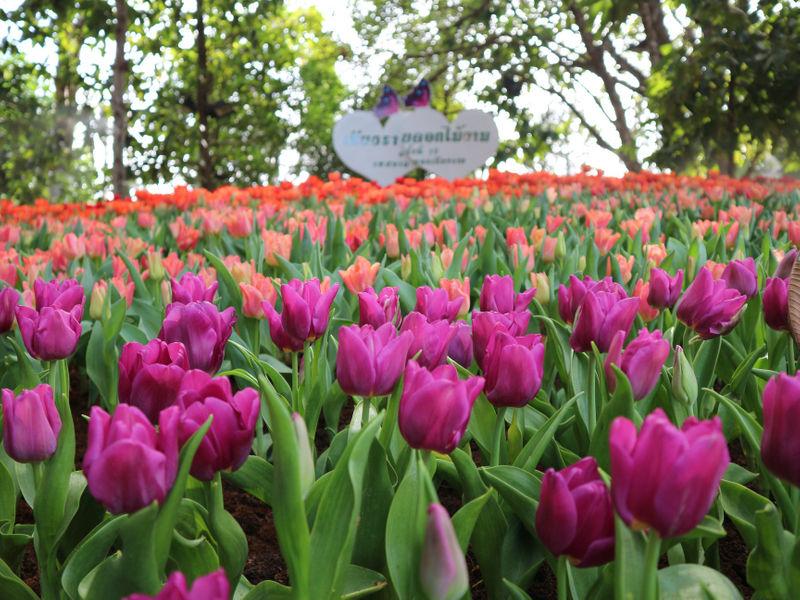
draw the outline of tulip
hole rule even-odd
[[[55,452],[62,423],[54,402],[52,388],[46,384],[39,384],[35,388],[21,391],[18,396],[10,389],[2,389],[3,443],[6,453],[16,461],[23,463],[44,461]]]
[[[233,394],[229,380],[225,377],[213,377],[201,370],[189,370],[183,378],[176,401],[182,409],[178,427],[180,444],[184,444],[212,415],[213,420],[197,451],[190,471],[193,476],[204,481],[212,480],[216,472],[224,470],[236,471],[243,464],[250,452],[256,423],[259,417],[260,402],[258,392],[250,387]]]
[[[769,470],[782,479],[800,488],[800,437],[797,433],[797,426],[800,421],[800,373],[791,376],[782,372],[768,381],[763,392],[763,417],[764,427],[761,443],[761,456],[764,464]]]
[[[15,319],[15,310],[19,304],[20,294],[14,288],[4,288],[0,290],[0,333],[10,331]]]
[[[540,272],[533,272],[529,274],[532,287],[535,291],[535,299],[544,306],[548,305],[550,301],[550,282],[546,273]]]
[[[428,506],[428,516],[425,537],[421,555],[420,574],[421,587],[427,598],[439,600],[458,600],[466,594],[469,588],[469,579],[466,561],[460,546],[447,510],[441,504],[433,503]]]
[[[509,275],[502,276],[498,275],[488,275],[484,280],[479,299],[479,306],[481,311],[491,311],[505,313],[528,310],[529,305],[536,293],[535,288],[519,293],[515,293],[513,278]]]
[[[470,377],[466,380],[459,380],[455,367],[451,365],[442,365],[430,371],[411,359],[405,368],[403,391],[399,405],[398,424],[402,435],[412,448],[423,449],[448,454],[454,450],[459,443],[466,429],[474,402],[483,388],[484,381],[483,377]]]
[[[405,365],[407,354],[415,336],[409,330],[399,334],[391,323],[386,323],[376,330],[370,325],[359,326],[353,325],[339,328],[339,345],[336,363],[337,379],[343,391],[350,395],[369,397],[387,395],[391,392],[400,376]]]
[[[159,339],[154,339],[143,345],[137,342],[129,342],[123,346],[119,361],[118,397],[120,402],[138,407],[153,423],[157,422],[159,413],[176,402],[177,396],[184,374],[190,368],[186,348],[179,342],[167,343]]]
[[[618,417],[612,422],[609,439],[612,477],[611,493],[616,511],[627,524],[637,530],[652,528],[663,538],[674,537],[686,534],[699,524],[713,503],[722,477],[729,464],[729,453],[719,417],[710,420],[700,421],[693,417],[686,418],[681,429],[674,426],[661,409],[657,409],[646,418],[638,435],[634,424],[626,418]]]
[[[345,270],[339,270],[339,273],[347,289],[354,294],[358,294],[373,286],[380,268],[380,263],[371,263],[364,257],[359,255],[356,259],[354,264],[349,267]]]
[[[556,556],[566,555],[572,563],[579,567],[589,567],[601,565],[613,560],[615,543],[614,524],[614,513],[609,491],[599,474],[597,464],[593,457],[587,457],[557,472],[551,468],[546,471],[542,480],[539,503],[535,519],[537,535],[548,550]]]
[[[667,272],[658,268],[653,268],[650,273],[649,288],[647,299],[648,304],[657,308],[667,308],[671,309],[677,301],[681,293],[683,280],[683,269],[679,269],[674,277],[671,278]]]
[[[573,275],[570,275],[569,282],[569,287],[563,285],[559,286],[558,294],[559,314],[565,323],[572,323],[581,304],[588,290],[607,292],[616,295],[620,301],[628,297],[623,287],[616,283],[609,277],[596,281],[586,276],[582,281]]]
[[[780,261],[778,266],[774,274],[774,277],[784,279],[788,278],[791,274],[793,267],[798,255],[798,251],[795,247],[786,252]]]
[[[220,312],[214,304],[205,301],[201,302],[191,302],[187,304],[173,303],[167,306],[166,315],[158,337],[169,343],[180,342],[185,346],[188,356],[189,366],[193,369],[200,369],[210,373],[216,373],[222,362],[226,344],[231,334],[236,318],[235,309],[230,307]]]
[[[271,338],[278,347],[287,352],[302,350],[306,342],[314,341],[322,335],[327,328],[330,316],[330,307],[339,289],[339,284],[332,285],[329,290],[323,293],[318,278],[305,281],[295,279],[281,286],[282,313],[278,313],[272,303],[265,301],[263,307],[269,324]]]
[[[655,387],[658,382],[662,368],[670,352],[670,346],[668,341],[663,339],[661,331],[649,332],[646,328],[642,328],[637,336],[622,353],[622,346],[626,336],[624,332],[620,331],[614,336],[605,361],[605,369],[609,387],[612,391],[616,385],[616,377],[611,367],[612,363],[616,365],[623,371],[630,381],[634,399],[639,400],[647,396]]]
[[[170,407],[159,413],[159,428],[158,432],[138,408],[120,403],[111,416],[98,406],[92,406],[90,414],[87,449],[83,462],[83,469],[91,494],[113,514],[134,512],[148,505],[153,501],[162,502],[174,483],[178,461],[178,407]]]
[[[102,280],[98,280],[93,287],[90,296],[89,314],[91,319],[95,320],[99,320],[103,319],[103,309],[108,291],[108,285],[106,281]]]
[[[595,343],[601,352],[607,352],[613,336],[619,331],[623,331],[626,337],[639,309],[640,301],[638,297],[620,299],[618,294],[614,291],[600,291],[600,286],[594,288],[587,291],[576,314],[573,330],[569,340],[571,347],[578,352],[584,352],[591,351],[591,342]]]
[[[305,498],[312,486],[315,480],[315,468],[312,450],[310,444],[308,432],[304,418],[299,413],[295,412],[291,416],[298,450],[299,476],[302,496]]]
[[[376,329],[386,323],[393,323],[396,327],[401,322],[402,316],[399,305],[399,289],[395,287],[385,287],[378,293],[371,287],[358,294],[359,310],[359,325],[370,325]]]
[[[420,365],[430,368],[435,367],[445,362],[450,342],[456,333],[456,331],[447,320],[428,321],[425,316],[417,312],[413,312],[406,316],[400,329],[401,333],[408,332],[412,333],[412,341],[408,349],[407,358],[411,359],[421,352],[416,359]]]
[[[439,283],[440,287],[446,291],[451,301],[458,299],[462,301],[456,316],[458,319],[465,316],[469,313],[470,299],[470,282],[469,278],[459,279],[450,279],[440,278]]]
[[[453,334],[448,346],[447,352],[447,356],[465,368],[469,368],[473,360],[473,348],[472,329],[470,325],[463,321],[457,321],[450,325]]]
[[[631,296],[639,298],[639,308],[638,313],[642,320],[648,323],[654,320],[658,316],[659,311],[648,303],[650,282],[645,283],[641,278],[637,280],[632,293]]]
[[[265,317],[263,306],[264,301],[268,301],[274,305],[277,298],[277,291],[273,283],[273,279],[264,276],[257,272],[252,274],[251,283],[239,283],[239,287],[242,294],[242,314],[248,318],[262,319]],[[280,284],[280,280],[276,278],[275,283]]]
[[[525,311],[506,313],[474,311],[472,320],[473,344],[475,358],[483,369],[483,363],[487,348],[494,332],[499,329],[506,332],[513,337],[517,337],[526,334],[531,314],[529,311]]]
[[[748,297],[727,286],[724,280],[715,280],[709,270],[704,267],[700,271],[695,279],[683,295],[676,307],[676,313],[679,319],[694,330],[703,340],[726,334],[736,326]]]
[[[738,291],[749,299],[758,292],[758,283],[755,262],[751,256],[746,259],[730,261],[725,267],[722,274],[722,279],[726,282],[728,287]]]
[[[192,302],[207,302],[212,303],[218,288],[218,282],[214,281],[208,287],[202,278],[190,272],[186,272],[181,277],[179,281],[174,278],[171,279],[172,301],[176,303],[184,304],[188,304]]]
[[[514,337],[501,330],[496,330],[492,336],[486,350],[483,363],[485,375],[485,388],[488,400],[496,406],[513,407],[524,407],[538,393],[542,382],[544,362],[544,346],[541,335],[536,334]]]
[[[452,321],[458,316],[463,300],[461,297],[451,300],[448,295],[447,291],[443,289],[433,289],[427,286],[420,286],[416,291],[417,302],[414,311],[422,314],[430,321],[438,321],[444,319]]]
[[[766,324],[770,327],[776,330],[789,330],[788,293],[788,287],[787,282],[783,279],[775,277],[776,278],[767,278],[762,299],[762,305]]]
[[[25,347],[33,357],[43,360],[55,360],[69,357],[75,350],[82,332],[81,320],[83,312],[83,304],[77,304],[69,311],[50,306],[46,306],[38,311],[24,306],[17,306],[15,312],[16,318]]]
[[[694,404],[697,398],[698,391],[698,387],[695,373],[681,346],[676,346],[673,361],[672,386],[672,391],[675,398],[687,406]]]
[[[54,281],[45,282],[44,280],[36,278],[34,285],[35,307],[39,311],[46,307],[50,307],[68,312],[77,306],[81,307],[79,321],[82,317],[85,300],[85,295],[83,287],[75,280],[67,280],[62,282]]]
[[[224,569],[219,569],[213,572],[195,579],[191,587],[187,587],[186,577],[178,571],[172,573],[158,594],[154,596],[138,593],[127,596],[122,600],[230,600],[230,585],[226,576]]]

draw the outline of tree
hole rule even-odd
[[[334,115],[346,92],[333,67],[342,50],[322,31],[322,18],[316,10],[289,11],[282,4],[263,0],[245,5],[211,0],[200,0],[191,15],[182,10],[181,2],[160,5],[151,15],[148,33],[138,38],[137,51],[159,58],[154,70],[152,63],[134,69],[138,109],[133,111],[132,129],[133,169],[141,179],[173,181],[176,177],[210,188],[223,184],[246,185],[266,182],[277,174],[281,152],[294,140],[301,155],[301,166],[315,172],[330,162],[330,136]]]
[[[124,197],[128,195],[126,180],[126,169],[124,161],[124,151],[127,139],[127,108],[125,104],[125,92],[127,88],[127,72],[128,68],[125,53],[125,48],[128,26],[128,6],[126,0],[115,0],[116,13],[115,11],[115,59],[113,67],[113,85],[111,101],[113,120],[113,155],[112,178],[114,194],[119,197]]]

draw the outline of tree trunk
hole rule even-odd
[[[210,134],[208,124],[208,100],[210,83],[207,64],[206,41],[204,27],[204,13],[203,0],[197,0],[196,12],[197,28],[196,48],[197,52],[198,82],[196,103],[198,115],[198,124],[200,139],[199,181],[201,186],[207,189],[212,189],[215,185],[210,146]]]
[[[113,69],[113,87],[111,100],[113,119],[113,157],[112,178],[114,195],[118,197],[127,197],[126,172],[123,155],[127,136],[127,111],[124,97],[127,84],[127,62],[125,56],[125,47],[128,24],[128,8],[126,0],[116,0],[116,24],[115,29],[116,51]]]

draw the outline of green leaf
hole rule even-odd
[[[644,562],[645,546],[645,541],[642,534],[631,531],[619,517],[615,515],[615,528],[614,595],[615,600],[637,600],[643,587],[645,568]]]
[[[37,596],[10,568],[3,560],[0,560],[0,590],[2,590],[2,596],[4,600],[38,600]]]
[[[341,599],[348,600],[370,595],[383,589],[389,584],[381,573],[355,565],[348,565],[345,569],[342,580]]]
[[[75,600],[79,598],[78,592],[79,586],[88,573],[105,559],[109,549],[116,539],[121,526],[127,515],[120,515],[105,521],[94,528],[69,555],[65,563],[61,579],[62,585],[69,598]]]
[[[219,257],[205,249],[203,253],[216,271],[217,277],[221,284],[223,294],[221,294],[227,301],[227,305],[232,306],[237,310],[237,313],[241,314],[242,304],[242,295],[241,290],[228,269]]]
[[[226,471],[221,474],[225,481],[232,483],[241,489],[252,495],[268,505],[272,505],[272,495],[274,472],[274,468],[272,464],[260,457],[250,455],[246,460],[242,467],[232,472]]]
[[[589,450],[589,454],[595,457],[600,467],[608,473],[610,470],[609,437],[612,421],[619,416],[626,417],[632,421],[636,422],[638,416],[634,408],[634,398],[629,379],[616,365],[612,365],[616,376],[616,388],[610,401],[604,406],[592,435]]]
[[[795,540],[793,535],[783,529],[780,517],[774,505],[770,503],[755,513],[755,527],[757,542],[747,561],[747,581],[756,591],[760,598],[771,599],[789,598],[792,594],[789,584],[791,558]]]
[[[250,590],[241,600],[294,600],[295,598],[291,588],[274,581],[265,581],[260,583]]]
[[[514,466],[519,467],[527,471],[531,471],[535,469],[548,445],[553,441],[556,432],[563,419],[566,418],[581,392],[573,397],[559,408],[531,438],[522,449],[514,462]]]
[[[539,477],[517,467],[505,465],[481,468],[480,472],[487,484],[495,488],[500,495],[530,532],[535,532],[535,514],[537,509],[540,492],[541,481]]]
[[[454,529],[462,551],[466,553],[474,527],[485,505],[494,492],[490,489],[482,495],[464,504],[453,516],[451,520]]]
[[[756,527],[754,515],[771,503],[767,498],[742,485],[730,481],[722,480],[720,486],[720,500],[724,511],[733,522],[745,541],[747,546],[751,548],[755,546],[757,539]]]
[[[658,570],[659,600],[741,600],[742,596],[730,580],[717,570],[702,565],[692,564],[680,564]]]
[[[388,571],[395,594],[400,598],[417,598],[423,596],[418,588],[418,572],[426,521],[426,507],[424,501],[424,492],[421,477],[417,469],[417,460],[412,460],[407,471],[396,492],[391,505],[386,525],[386,558]]]

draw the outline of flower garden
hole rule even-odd
[[[792,329],[800,335],[800,266],[793,272],[800,236],[800,182],[641,174],[613,178],[587,172],[566,178],[544,173],[513,175],[492,171],[487,180],[402,180],[384,189],[352,177],[252,188],[189,189],[94,204],[0,203],[0,370],[3,449],[0,453],[0,597],[7,599],[317,599],[362,597],[443,600],[467,598],[682,599],[791,598],[800,587],[800,384]]]

